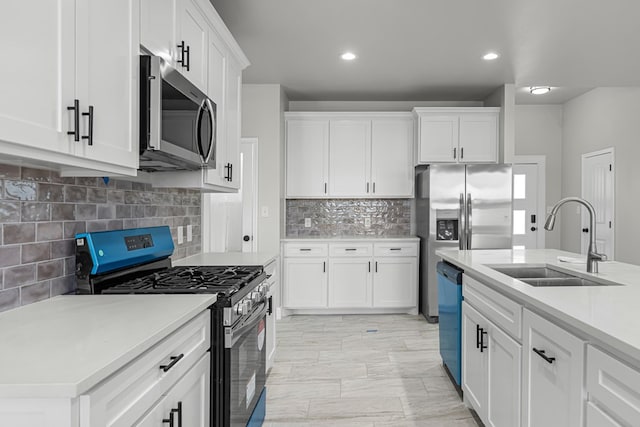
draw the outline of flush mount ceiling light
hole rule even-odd
[[[489,52],[483,56],[483,59],[488,61],[497,59],[499,56],[497,53],[493,52]]]
[[[529,90],[531,94],[536,95],[542,95],[547,93],[551,91],[551,88],[547,86],[537,86],[533,87],[530,87]]]
[[[341,57],[343,60],[350,61],[356,59],[357,56],[354,53],[350,52],[346,52],[342,54]]]

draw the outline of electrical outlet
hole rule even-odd
[[[187,234],[187,242],[191,242],[193,239],[193,234],[192,225],[188,225],[186,226]]]
[[[365,217],[364,222],[364,224],[365,228],[369,228],[371,225],[371,218],[369,217]]]
[[[177,235],[177,240],[178,244],[182,244],[184,241],[184,228],[183,226],[179,226],[177,230],[178,236]]]
[[[305,218],[304,220],[304,224],[305,228],[310,228],[311,226],[311,218]]]

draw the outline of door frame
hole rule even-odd
[[[242,137],[240,141],[240,151],[242,152],[245,146],[253,152],[253,180],[252,185],[253,191],[252,200],[253,206],[251,222],[252,228],[251,252],[257,252],[258,248],[258,195],[259,191],[258,182],[258,175],[259,171],[258,156],[259,146],[257,137]],[[243,159],[242,172],[244,176],[244,169],[246,165]],[[244,211],[244,201],[243,203],[243,213]],[[245,220],[243,217],[243,226]]]
[[[611,218],[612,225],[610,229],[611,243],[611,254],[606,254],[609,260],[615,260],[615,229],[616,225],[615,214],[615,210],[616,178],[615,173],[616,169],[615,164],[615,147],[608,147],[608,148],[581,154],[581,198],[584,193],[584,182],[585,178],[584,165],[585,160],[589,157],[593,157],[605,154],[611,154],[611,171],[613,175],[612,178],[612,195]],[[581,222],[583,225],[584,208],[581,212]],[[580,242],[581,250],[583,246],[583,236],[581,236]],[[601,252],[604,249],[600,248]]]
[[[546,248],[545,240],[544,219],[546,219],[546,155],[515,155],[513,158],[512,164],[536,164],[538,168],[537,187],[538,191],[537,204],[537,220],[539,233],[537,233],[537,247],[541,249]]]

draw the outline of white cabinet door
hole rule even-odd
[[[210,356],[208,352],[196,365],[187,372],[165,396],[144,417],[133,425],[137,427],[155,427],[167,425],[198,427],[209,427],[210,412]]]
[[[139,138],[138,130],[139,52],[139,33],[137,27],[131,24],[139,22],[139,5],[136,1],[126,0],[78,0],[76,15],[76,76],[77,96],[80,100],[82,141],[76,146],[76,155],[96,161],[96,169],[100,170],[100,162],[124,167],[137,169]]]
[[[369,195],[371,191],[370,174],[371,120],[330,120],[329,157],[329,195],[334,196],[352,196],[357,197]]]
[[[207,92],[207,70],[208,36],[209,28],[205,18],[192,0],[178,0],[176,39],[177,44],[176,49],[176,68],[190,80],[194,84],[199,87],[202,91]],[[184,42],[184,48],[181,46]]]
[[[4,2],[3,11],[0,15],[0,38],[3,42],[4,66],[0,68],[0,140],[25,146],[62,153],[69,153],[77,142],[66,132],[75,130],[74,113],[66,108],[74,106],[75,58],[75,0],[50,0],[34,2],[20,1]],[[1,147],[0,152],[7,152],[5,147]]]
[[[371,135],[371,195],[378,197],[413,197],[414,169],[412,160],[413,148],[413,123],[411,119],[373,119]]]
[[[470,114],[460,114],[459,131],[459,161],[464,163],[481,162],[479,163],[497,162],[498,138],[498,115],[491,113],[470,113]]]
[[[607,414],[592,402],[587,402],[586,409],[586,419],[585,423],[586,427],[623,427],[623,425],[614,420],[611,416]],[[633,425],[631,422],[627,425]]]
[[[483,316],[467,303],[463,301],[462,306],[462,386],[465,398],[479,415],[482,420],[486,420],[488,395],[487,391],[488,355],[488,350],[484,348],[481,353],[480,348],[481,338],[486,343],[488,340],[487,335],[482,333],[487,331],[488,322]]]
[[[327,308],[327,258],[308,258],[302,257],[300,258],[286,258],[284,261],[285,277],[285,308]]]
[[[175,58],[177,46],[175,41],[176,19],[176,0],[140,0],[140,44],[144,47],[152,54],[161,57],[171,65],[175,66]]]
[[[287,187],[286,191],[287,197],[326,197],[328,193],[328,166],[329,144],[329,120],[287,120],[286,179]]]
[[[330,308],[346,308],[371,307],[372,302],[371,295],[371,260],[368,258],[346,258],[331,258],[329,261],[329,282],[328,295]]]
[[[224,160],[227,167],[224,174],[226,185],[231,188],[238,189],[240,186],[241,176],[240,153],[241,125],[241,100],[242,70],[238,63],[230,57],[227,63],[227,73],[225,105],[225,149]]]
[[[447,115],[441,114],[419,116],[419,163],[456,162],[458,155],[457,151],[458,143],[458,114]]]
[[[491,322],[487,320],[489,326],[488,337],[488,351],[487,371],[488,391],[486,425],[493,427],[515,427],[520,425],[521,417],[521,356],[522,346],[507,335]]]
[[[417,258],[402,257],[380,257],[375,259],[374,264],[375,264],[373,281],[373,307],[411,307],[416,305],[417,297]]]
[[[582,411],[583,399],[582,395],[584,359],[584,342],[573,335],[526,309],[523,316],[524,337],[523,344],[523,362],[524,366],[523,381],[523,426],[532,427],[556,425],[569,427],[582,425]]]

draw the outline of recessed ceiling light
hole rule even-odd
[[[538,86],[534,87],[530,87],[529,90],[531,94],[536,95],[542,95],[547,93],[551,91],[551,88],[547,86]]]
[[[500,56],[496,53],[494,52],[490,52],[486,54],[483,57],[484,60],[494,60],[498,58]]]
[[[346,52],[342,54],[341,57],[343,60],[350,61],[356,59],[357,56],[354,53],[350,52]]]

